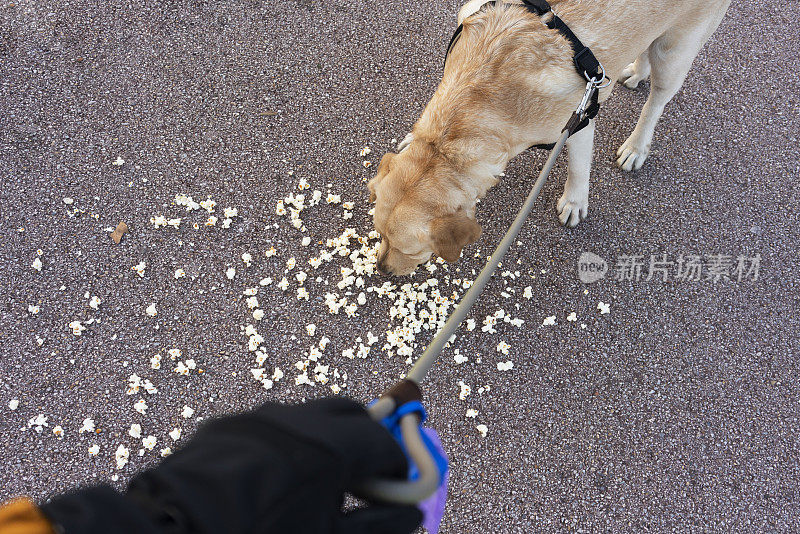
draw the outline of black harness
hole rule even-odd
[[[580,76],[588,81],[594,80],[599,85],[605,78],[604,69],[591,50],[583,44],[562,19],[555,15],[549,3],[545,0],[521,0],[524,7],[530,12],[540,17],[548,13],[553,15],[545,24],[548,28],[558,30],[569,42],[573,50],[573,62],[577,72]],[[571,135],[585,128],[597,114],[599,110],[598,95],[599,91],[595,90],[592,93],[584,114],[580,117],[573,116],[567,126]],[[458,40],[463,30],[463,22],[455,31],[449,43],[445,59],[445,63],[451,50]],[[554,144],[545,144],[543,145],[535,145],[531,148],[553,149]],[[483,6],[497,4],[499,0],[492,0]]]

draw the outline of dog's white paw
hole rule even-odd
[[[557,210],[561,224],[572,229],[587,216],[588,210],[588,198],[585,197],[580,199],[568,198],[566,191],[557,202]]]
[[[622,145],[617,152],[617,164],[623,171],[634,171],[640,169],[649,155],[649,145],[641,146],[631,135]]]
[[[409,132],[402,141],[398,144],[396,148],[397,152],[401,152],[411,144],[411,143],[414,139],[413,133]]]
[[[636,64],[631,62],[622,72],[618,81],[630,89],[636,89],[641,81],[645,79],[650,74],[637,72]]]

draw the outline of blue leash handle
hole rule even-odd
[[[416,414],[418,418],[420,436],[425,447],[435,463],[439,474],[439,486],[443,484],[449,468],[448,461],[439,448],[423,430],[423,424],[427,418],[426,410],[420,401],[410,401],[400,406],[389,415],[379,421],[389,431],[400,445],[408,460],[409,466],[408,479],[412,481],[419,479],[419,471],[415,461],[409,453],[404,440],[400,422],[403,417],[410,414]],[[372,401],[371,406],[378,401]]]

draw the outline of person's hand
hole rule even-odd
[[[420,524],[421,514],[415,507],[375,504],[345,513],[341,508],[345,492],[353,491],[361,481],[377,477],[404,478],[407,473],[407,461],[400,447],[383,427],[371,419],[361,404],[335,397],[293,407],[270,403],[251,413],[217,420],[204,426],[185,447],[163,461],[160,465],[137,476],[131,481],[126,496],[156,526],[154,532],[241,533],[408,534]],[[42,507],[50,518],[64,526],[67,534],[71,532],[68,522],[69,495]],[[95,532],[128,532],[124,530],[99,529]]]

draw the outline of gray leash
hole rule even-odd
[[[405,380],[419,386],[448,342],[479,297],[505,255],[515,240],[532,209],[569,136],[585,117],[586,108],[604,81],[596,79],[588,81],[583,99],[562,132],[517,216],[485,266],[444,325],[411,369]],[[420,422],[417,414],[409,414],[402,417],[400,422],[405,449],[419,470],[419,476],[415,481],[374,480],[364,484],[358,493],[375,500],[403,504],[415,504],[424,500],[435,492],[439,484],[439,471],[422,439],[419,427]],[[392,414],[399,404],[396,397],[385,394],[368,409],[372,418],[379,421]]]

